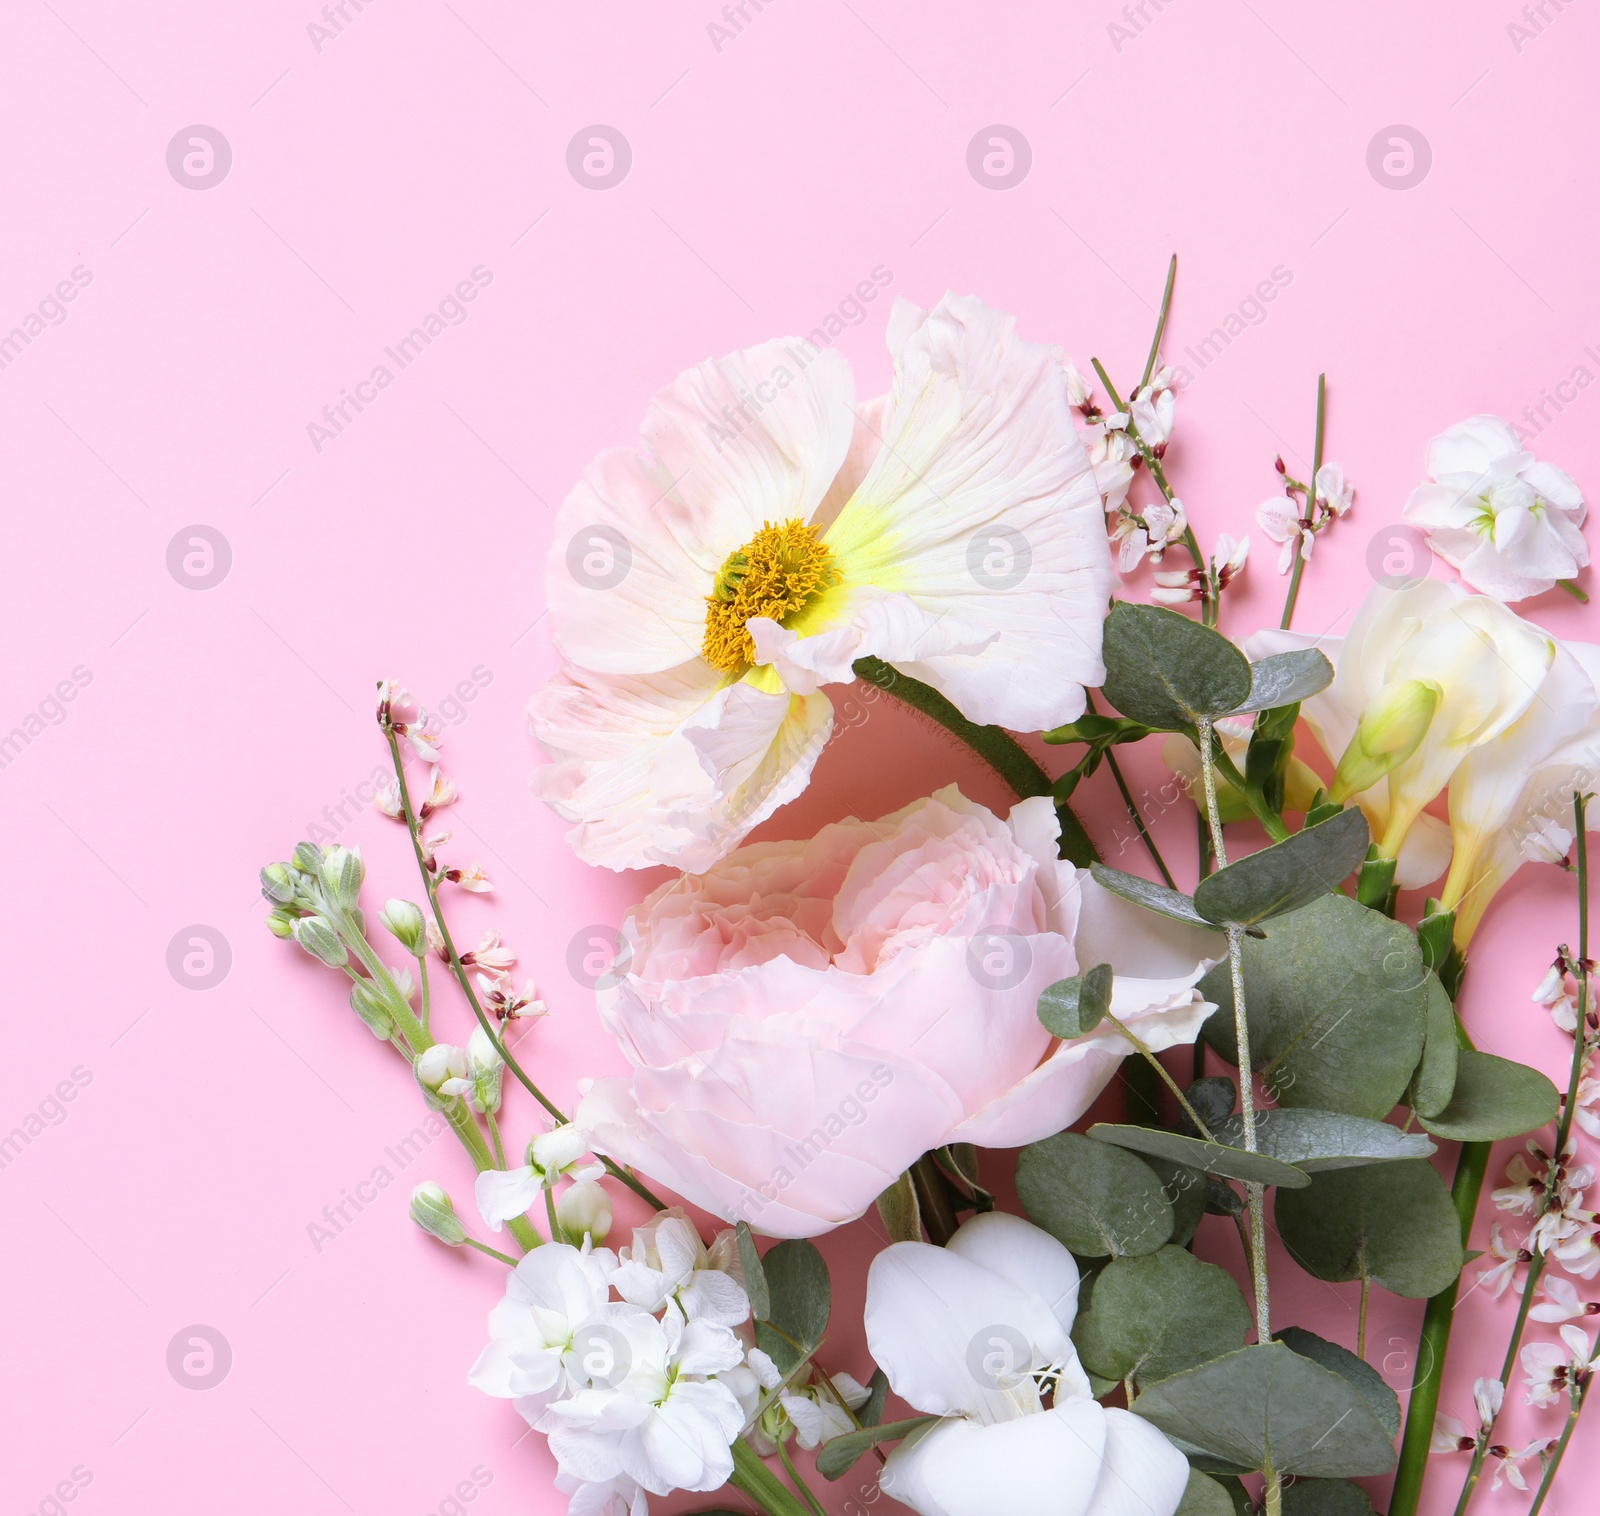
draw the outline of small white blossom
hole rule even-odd
[[[1585,1302],[1580,1299],[1574,1286],[1569,1280],[1546,1274],[1541,1284],[1546,1303],[1533,1306],[1529,1312],[1530,1319],[1553,1323],[1572,1321],[1582,1316],[1600,1313],[1600,1302]]]

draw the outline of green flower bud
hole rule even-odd
[[[297,892],[297,885],[292,871],[288,865],[283,863],[272,863],[262,869],[259,876],[263,895],[269,900],[279,904],[286,904],[293,901]]]
[[[430,1181],[419,1184],[413,1191],[410,1203],[410,1218],[424,1231],[450,1246],[459,1246],[465,1242],[467,1234],[455,1211],[450,1195],[439,1184]]]
[[[322,856],[322,875],[324,886],[335,905],[347,909],[355,906],[364,877],[364,864],[359,848],[348,849],[334,843],[325,849]]]
[[[1442,696],[1441,686],[1429,680],[1415,679],[1396,681],[1384,688],[1361,716],[1357,730],[1340,759],[1329,796],[1340,803],[1366,791],[1413,755],[1425,738]]]
[[[496,1045],[480,1025],[474,1029],[466,1047],[468,1075],[473,1084],[471,1103],[475,1110],[493,1113],[500,1109],[505,1064]]]
[[[613,1223],[613,1207],[610,1197],[600,1184],[590,1179],[573,1183],[558,1197],[555,1208],[558,1222],[564,1233],[579,1244],[586,1232],[598,1246],[607,1236]]]
[[[300,918],[294,922],[292,932],[299,945],[312,956],[330,967],[343,967],[347,962],[348,954],[332,925],[325,917],[313,915]]]
[[[275,909],[267,914],[266,921],[267,928],[272,934],[281,939],[287,939],[293,936],[294,923],[296,918],[284,911]]]
[[[293,856],[293,866],[314,878],[320,878],[322,856],[320,850],[312,843],[304,841],[296,845]]]
[[[351,1007],[377,1038],[387,1040],[392,1036],[395,1028],[391,1012],[382,999],[366,981],[356,981],[352,986],[350,997]]]
[[[425,925],[422,912],[416,904],[402,899],[389,899],[379,919],[385,927],[410,954],[420,958],[426,954]]]

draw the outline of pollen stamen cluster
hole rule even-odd
[[[709,664],[727,674],[741,674],[753,665],[755,648],[746,624],[752,617],[764,616],[783,624],[824,590],[840,580],[831,549],[822,541],[819,530],[796,518],[777,525],[767,521],[746,546],[730,555],[718,571],[712,593],[708,598],[702,654]]]

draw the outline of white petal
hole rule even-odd
[[[475,1199],[482,1218],[492,1231],[500,1232],[505,1222],[524,1214],[537,1199],[542,1189],[541,1181],[530,1166],[508,1171],[488,1170],[478,1174],[475,1183]]]
[[[1087,1516],[1173,1516],[1182,1500],[1190,1472],[1187,1459],[1156,1427],[1129,1411],[1112,1408],[1105,1411],[1106,1439],[1100,1479]]]
[[[908,593],[924,611],[1000,633],[995,643],[978,654],[940,654],[897,664],[941,691],[972,720],[1034,731],[1072,719],[1083,711],[1082,685],[1101,683],[1100,630],[1113,578],[1099,489],[1072,421],[1059,351],[1017,339],[1013,320],[970,297],[947,296],[929,313],[901,301],[890,323],[890,346],[896,357],[896,379],[883,424],[883,445],[857,493],[827,533],[846,584]],[[829,611],[827,595],[800,617],[803,631],[823,628]]]
[[[1474,475],[1487,471],[1497,462],[1520,455],[1522,446],[1511,426],[1499,417],[1485,414],[1472,417],[1451,427],[1430,442],[1426,454],[1427,472],[1436,480],[1448,475],[1466,474]]]
[[[990,1270],[1020,1289],[1030,1291],[1045,1301],[1065,1332],[1070,1334],[1077,1310],[1080,1271],[1070,1251],[1048,1233],[1017,1216],[997,1211],[973,1217],[961,1225],[947,1245],[947,1249]]]
[[[666,864],[701,871],[733,848],[749,830],[802,790],[832,727],[832,709],[825,696],[791,697],[787,692],[769,693],[742,682],[730,686],[702,660],[652,677],[606,677],[569,666],[534,697],[529,713],[534,734],[556,762],[534,772],[534,789],[559,815],[578,824],[568,838],[581,859],[616,869]]]
[[[1417,817],[1406,834],[1398,853],[1394,882],[1397,887],[1404,889],[1421,888],[1437,879],[1449,865],[1453,849],[1451,829],[1447,823],[1424,811]]]
[[[961,1420],[947,1420],[902,1443],[890,1455],[879,1481],[884,1492],[926,1516],[1010,1516],[1014,1513],[1046,1513],[1050,1516],[1088,1516],[1095,1500],[1107,1437],[1107,1413],[1093,1400],[1074,1399],[1045,1412],[991,1425]]]
[[[868,1346],[896,1393],[917,1409],[941,1415],[977,1414],[993,1421],[1015,1413],[1015,1401],[1005,1393],[1034,1369],[1071,1353],[1070,1342],[1047,1303],[1031,1290],[1020,1289],[990,1270],[944,1248],[918,1243],[897,1243],[877,1255],[869,1270],[865,1318]]]

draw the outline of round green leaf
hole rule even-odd
[[[1201,880],[1194,894],[1195,909],[1213,923],[1253,924],[1292,912],[1333,891],[1361,864],[1370,845],[1370,832],[1364,815],[1357,809],[1349,809],[1237,861]]]
[[[1242,1347],[1253,1323],[1251,1313],[1231,1275],[1217,1266],[1203,1262],[1180,1246],[1167,1245],[1151,1256],[1115,1258],[1098,1277],[1089,1309],[1078,1316],[1072,1335],[1082,1363],[1090,1373],[1112,1379],[1133,1379],[1139,1384],[1164,1378]]]
[[[1394,1443],[1360,1394],[1341,1376],[1277,1343],[1252,1345],[1150,1385],[1135,1399],[1132,1409],[1168,1433],[1246,1468],[1265,1469],[1269,1461],[1278,1473],[1330,1478],[1357,1477],[1388,1472],[1395,1464]]]
[[[1215,924],[1200,916],[1189,896],[1138,876],[1095,862],[1090,866],[1094,879],[1105,888],[1124,899],[1171,918],[1212,931],[1217,931]]]
[[[1271,655],[1250,664],[1251,684],[1249,696],[1232,714],[1241,714],[1296,704],[1320,692],[1332,682],[1334,670],[1326,656],[1317,649],[1303,649]]]
[[[1337,1111],[1378,1120],[1387,1115],[1403,1094],[1422,1053],[1428,996],[1425,973],[1416,939],[1408,929],[1342,895],[1329,895],[1302,909],[1271,921],[1265,940],[1246,939],[1241,946],[1253,1062],[1279,1105]],[[1200,983],[1201,992],[1220,1007],[1203,1025],[1204,1039],[1223,1057],[1237,1064],[1232,985],[1227,962],[1212,968]]]
[[[828,1269],[819,1251],[807,1240],[791,1240],[778,1243],[762,1257],[762,1265],[769,1296],[769,1315],[755,1325],[758,1345],[771,1356],[781,1371],[787,1373],[817,1346],[826,1330],[831,1307],[831,1290]]]
[[[1460,1239],[1460,1222],[1446,1185],[1429,1162],[1422,1160],[1376,1164],[1318,1174],[1309,1188],[1298,1192],[1280,1191],[1275,1198],[1276,1223],[1286,1247],[1299,1264],[1317,1278],[1339,1282],[1367,1279],[1402,1297],[1427,1299],[1455,1280],[1465,1261]]]
[[[1448,1104],[1434,1116],[1418,1115],[1422,1126],[1429,1132],[1447,1140],[1466,1142],[1491,1141],[1526,1134],[1556,1119],[1560,1100],[1555,1086],[1545,1075],[1525,1065],[1473,1050],[1463,1049],[1459,1051],[1456,1077]]]
[[[1114,604],[1104,626],[1105,695],[1121,714],[1158,730],[1181,731],[1192,727],[1200,718],[1222,715],[1239,708],[1250,698],[1252,682],[1250,665],[1244,654],[1221,634],[1172,610],[1120,601]]]
[[[1298,1481],[1283,1492],[1283,1516],[1372,1516],[1373,1508],[1369,1497],[1361,1487],[1343,1480],[1310,1479]]]
[[[1173,1230],[1168,1242],[1179,1247],[1186,1247],[1193,1237],[1205,1212],[1207,1178],[1203,1173],[1189,1166],[1142,1153],[1141,1158],[1157,1175],[1174,1212]]]
[[[1256,1114],[1258,1150],[1309,1173],[1373,1163],[1427,1157],[1436,1150],[1433,1143],[1423,1134],[1406,1134],[1388,1123],[1326,1111],[1287,1109],[1269,1109]],[[1213,1132],[1219,1141],[1238,1147],[1243,1141],[1243,1115],[1226,1118]]]
[[[1295,1167],[1265,1154],[1149,1127],[1102,1123],[1090,1127],[1089,1136],[1094,1142],[1113,1145],[1151,1156],[1163,1158],[1206,1172],[1240,1180],[1299,1189],[1310,1183],[1310,1176]]]
[[[1055,982],[1042,992],[1037,1003],[1037,1014],[1041,1023],[1056,1037],[1070,1041],[1086,1035],[1100,1023],[1109,1009],[1112,997],[1113,971],[1110,964],[1099,964],[1082,975]]]
[[[1399,1437],[1401,1422],[1399,1398],[1378,1372],[1353,1352],[1300,1327],[1287,1327],[1275,1333],[1273,1337],[1300,1354],[1341,1375],[1360,1393],[1391,1437]]]
[[[1235,1505],[1225,1488],[1215,1480],[1192,1468],[1181,1502],[1173,1516],[1235,1516]]]
[[[1154,1170],[1132,1154],[1066,1131],[1023,1148],[1018,1161],[1015,1185],[1027,1216],[1081,1257],[1134,1256],[1152,1253],[1165,1244],[1173,1231],[1174,1211]]]
[[[1424,1050],[1412,1082],[1409,1100],[1419,1117],[1433,1117],[1439,1115],[1449,1103],[1455,1086],[1461,1049],[1453,1003],[1436,974],[1430,971],[1427,976],[1428,994]]]

